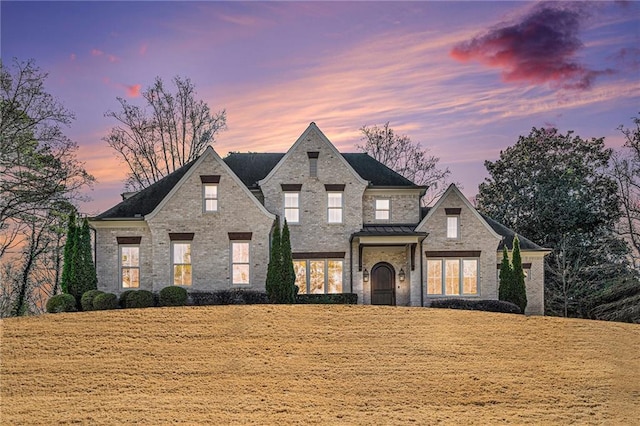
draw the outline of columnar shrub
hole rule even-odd
[[[159,293],[159,306],[185,306],[187,301],[188,295],[187,290],[181,287],[177,286],[169,286],[162,289]]]
[[[89,290],[84,293],[81,298],[81,307],[83,311],[89,311],[94,310],[93,302],[94,302],[95,297],[100,294],[104,293],[98,290]]]
[[[93,310],[106,310],[117,309],[119,305],[118,304],[118,298],[115,294],[111,293],[101,293],[96,296],[93,301]]]
[[[59,294],[50,298],[47,302],[46,306],[46,310],[48,313],[71,312],[77,311],[75,298],[69,294]]]
[[[125,301],[126,308],[146,308],[155,306],[155,298],[153,293],[149,291],[145,290],[138,290],[129,294],[126,298],[126,303]]]

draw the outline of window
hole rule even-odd
[[[284,192],[284,205],[285,217],[288,223],[299,223],[299,202],[300,196],[299,192]]]
[[[135,245],[120,245],[120,268],[121,284],[122,288],[138,288],[140,285],[140,269],[139,250],[139,246]]]
[[[218,184],[204,184],[203,187],[204,195],[203,200],[204,198],[204,212],[214,212],[218,211]]]
[[[468,259],[447,258],[443,259],[427,259],[427,294],[432,295],[450,295],[454,296],[463,295],[478,295],[478,289],[479,263],[478,259]]]
[[[309,160],[309,171],[310,177],[314,177],[314,178],[318,176],[317,171],[318,173],[318,162],[319,152],[315,151],[313,152],[307,152]]]
[[[298,294],[309,294],[342,293],[343,289],[343,260],[319,259],[310,259],[306,260],[293,260],[296,279],[296,284],[299,290]]]
[[[231,245],[232,273],[232,285],[246,285],[250,284],[250,242],[237,242],[233,241]]]
[[[460,238],[459,237],[459,216],[447,216],[447,238],[454,239]]]
[[[328,192],[328,223],[342,223],[342,218],[343,208],[342,204],[343,200],[343,196],[342,192]]]
[[[375,199],[375,220],[390,220],[390,199]]]
[[[191,241],[172,241],[172,252],[173,274],[173,285],[188,286],[192,284],[191,246]]]

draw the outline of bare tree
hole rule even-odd
[[[449,168],[442,169],[438,167],[439,158],[429,154],[428,148],[423,147],[418,143],[414,143],[407,135],[398,135],[386,122],[382,127],[375,126],[364,126],[360,129],[363,134],[362,139],[365,145],[358,145],[358,149],[367,153],[374,158],[418,185],[425,185],[429,187],[422,201],[423,205],[429,205],[441,195],[443,194],[447,186],[447,179],[450,174]]]
[[[21,62],[14,60],[11,68],[0,62],[0,262],[0,304],[3,315],[10,313],[19,314],[34,312],[32,295],[55,291],[58,279],[60,262],[59,253],[64,233],[53,226],[62,219],[63,224],[66,213],[73,203],[82,199],[80,190],[93,183],[94,179],[76,158],[77,145],[64,135],[62,126],[68,126],[75,117],[45,90],[44,85],[47,75],[34,65],[34,61]]]
[[[612,176],[617,181],[622,217],[616,228],[617,232],[630,244],[630,261],[636,270],[640,270],[640,117],[634,117],[633,122],[635,127],[630,128],[618,127],[626,138],[624,148],[612,157]]]
[[[200,155],[209,145],[214,143],[216,134],[226,128],[226,111],[222,111],[212,114],[208,106],[204,101],[195,99],[195,87],[189,78],[176,77],[172,80],[177,91],[173,93],[166,89],[163,80],[157,76],[154,84],[143,92],[142,96],[146,103],[145,107],[134,106],[122,98],[117,98],[123,110],[117,112],[109,111],[104,115],[119,122],[104,139],[115,151],[117,155],[129,168],[126,184],[128,190],[140,190],[159,180]]]

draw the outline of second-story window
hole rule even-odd
[[[214,212],[218,211],[218,184],[203,184],[204,192],[204,212]]]
[[[447,232],[446,230],[446,234],[448,239],[460,239],[460,218],[461,208],[445,208]]]
[[[300,196],[300,192],[284,192],[284,205],[285,217],[288,223],[292,224],[299,223],[300,217],[299,206]]]
[[[343,219],[343,196],[342,192],[328,192],[328,223],[342,223]]]
[[[390,220],[390,199],[375,199],[375,220]]]
[[[200,175],[203,191],[203,212],[218,212],[218,185],[220,181],[220,175]]]

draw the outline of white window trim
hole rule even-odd
[[[429,297],[455,298],[460,297],[480,297],[481,294],[480,257],[464,257],[460,258],[456,257],[447,257],[433,258],[429,257],[425,266],[427,268],[425,276],[426,277],[424,285],[425,287],[425,294]],[[459,264],[459,294],[446,294],[446,266],[445,264],[446,260],[458,260]],[[477,281],[476,283],[477,293],[463,293],[464,287],[464,266],[462,262],[466,260],[476,260],[476,277]],[[441,275],[440,279],[441,287],[441,293],[439,294],[428,293],[428,280],[429,276],[428,265],[428,261],[440,261],[441,265]]]
[[[232,287],[251,287],[253,273],[251,265],[252,255],[252,245],[250,240],[231,240],[229,246],[229,281]],[[240,265],[248,265],[249,269],[249,283],[234,283],[233,278],[233,267],[235,264]],[[238,243],[243,244],[248,244],[249,248],[248,252],[249,256],[248,262],[234,262],[233,255],[233,245]]]
[[[333,225],[338,225],[344,223],[344,191],[327,191],[326,201],[327,203],[327,223]],[[341,203],[339,207],[329,207],[329,194],[339,194]],[[330,216],[329,212],[332,210],[340,210],[341,214],[341,220],[338,222],[334,222],[330,221]]]
[[[458,215],[447,215],[446,218],[446,236],[448,240],[460,240],[460,216]],[[454,237],[450,237],[449,234],[449,219],[452,218],[456,219],[456,236]]]
[[[293,259],[298,262],[305,261],[306,283],[306,294],[343,294],[345,287],[345,259],[341,258],[323,258],[319,259]],[[322,293],[310,293],[310,285],[311,281],[310,270],[310,261],[324,261],[324,282],[323,286],[324,292]],[[342,262],[342,293],[328,293],[329,283],[328,270],[330,261],[335,261]]]
[[[284,191],[283,194],[283,210],[285,218],[286,218],[286,214],[287,210],[294,210],[294,208],[290,207],[288,208],[286,205],[286,194],[297,194],[297,202],[298,200],[297,206],[295,209],[298,213],[298,220],[294,222],[290,221],[287,218],[287,224],[297,225],[301,223],[301,214],[300,203],[301,195],[300,191]]]
[[[123,290],[136,289],[140,288],[140,284],[141,279],[140,268],[141,261],[140,256],[141,256],[140,249],[140,244],[119,244],[118,247],[119,247],[118,252],[119,257],[118,261],[119,265],[119,288]],[[133,247],[138,248],[138,267],[127,266],[123,266],[122,261],[122,248],[128,248]],[[132,269],[138,269],[138,287],[123,287],[123,268]]]
[[[170,279],[171,285],[176,286],[190,288],[193,286],[193,247],[192,240],[172,240],[170,246],[170,255],[171,259],[170,268]],[[190,244],[191,259],[191,263],[182,263],[176,264],[174,257],[174,244]],[[191,265],[191,284],[176,284],[174,280],[175,280],[175,265]]]
[[[374,220],[376,221],[383,222],[387,222],[391,221],[392,215],[392,205],[391,198],[375,198],[374,201]],[[388,209],[378,209],[377,207],[377,203],[378,201],[382,201],[385,200],[389,202],[389,206]],[[384,219],[379,219],[377,216],[378,211],[384,212],[388,212],[388,218]]]
[[[202,196],[203,202],[202,206],[204,214],[205,213],[217,213],[219,210],[219,185],[216,183],[203,183],[202,186]],[[216,187],[216,197],[214,198],[207,198],[206,195],[206,187],[209,187],[208,186],[212,187]],[[214,210],[207,210],[206,205],[207,200],[215,200],[216,202],[216,209]]]

